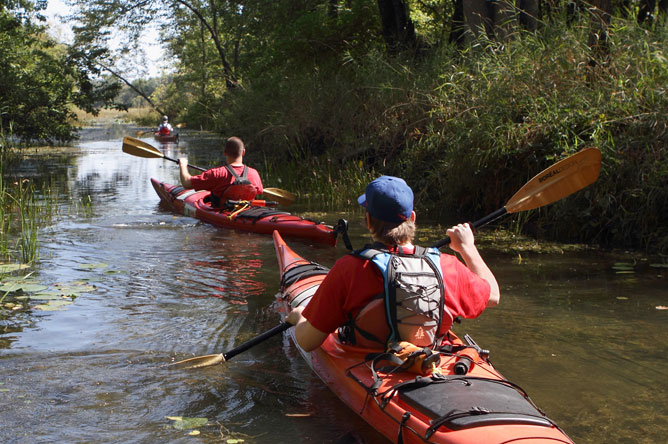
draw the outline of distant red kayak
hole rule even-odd
[[[335,245],[340,228],[312,221],[265,205],[265,201],[255,201],[226,209],[214,208],[208,203],[203,201],[210,193],[209,191],[197,191],[165,183],[153,178],[151,182],[162,203],[169,207],[174,212],[199,219],[219,227],[230,228],[265,234],[272,234],[275,229],[287,237],[307,239],[320,243]]]
[[[489,352],[481,349],[467,334],[463,342],[451,331],[449,344],[436,349],[441,362],[433,362],[432,373],[423,376],[391,366],[389,360],[381,359],[382,351],[361,348],[341,343],[337,334],[330,334],[320,347],[309,353],[296,346],[312,369],[345,404],[392,442],[411,443],[478,444],[573,444],[572,440],[534,404],[520,387],[504,378],[492,365],[488,358]],[[277,299],[283,315],[293,308],[307,305],[329,270],[305,259],[291,249],[283,240],[279,232],[273,234],[281,278],[281,284]],[[294,343],[294,329],[289,329]]]
[[[178,142],[179,138],[179,134],[175,132],[171,132],[170,134],[162,134],[158,132],[154,132],[154,139],[160,142]]]

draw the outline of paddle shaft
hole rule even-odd
[[[223,356],[226,362],[227,361],[235,356],[272,337],[288,329],[293,326],[289,322],[285,322],[271,329],[227,352],[223,353]]]
[[[202,172],[207,171],[206,169],[196,166],[188,164],[188,167]],[[167,156],[163,155],[162,157],[167,160],[174,162],[178,164],[179,162],[177,159],[171,158]]]
[[[499,209],[488,215],[472,223],[471,227],[475,229],[479,228],[507,214],[507,211],[505,207]],[[440,241],[433,245],[434,248],[440,248],[449,244],[451,240],[450,236]]]

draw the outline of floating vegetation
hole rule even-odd
[[[7,297],[7,302],[3,303],[0,308],[12,311],[24,309],[47,311],[56,311],[63,310],[83,293],[89,293],[95,291],[97,287],[88,283],[87,281],[77,281],[65,283],[58,283],[54,284],[50,287],[42,284],[34,279],[28,279],[28,276],[24,277],[17,277],[11,276],[3,279],[0,283],[0,302],[4,302]]]
[[[49,301],[43,304],[39,304],[32,307],[32,309],[46,311],[58,311],[64,309],[68,305],[72,304],[74,302],[71,300],[64,300],[55,300]]]
[[[524,252],[528,252],[546,254],[563,254],[567,252],[575,252],[592,250],[594,248],[583,244],[566,244],[551,242],[537,240],[526,236],[520,235],[504,230],[482,230],[475,233],[476,238],[476,242],[480,249],[486,248],[517,253]],[[418,240],[424,245],[430,245],[447,237],[446,233],[450,226],[435,225],[430,227],[418,226]]]
[[[197,417],[192,418],[177,416],[167,416],[166,418],[172,421],[171,427],[177,430],[186,430],[195,429],[205,425],[209,422],[207,418]]]
[[[9,263],[5,264],[0,264],[0,276],[4,274],[9,274],[17,271],[26,269],[30,267],[28,264],[16,264]]]
[[[616,274],[633,274],[635,273],[635,269],[636,263],[616,262],[612,267]]]
[[[88,264],[81,264],[76,267],[76,269],[80,270],[91,271],[97,269],[107,268],[109,264],[103,263],[92,263]]]
[[[21,282],[6,282],[0,286],[0,292],[16,292],[35,293],[44,290],[48,289],[48,287],[31,281],[25,281]]]

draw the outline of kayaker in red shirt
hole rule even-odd
[[[237,137],[231,137],[226,140],[224,151],[227,165],[210,169],[199,175],[191,176],[187,168],[188,162],[187,158],[179,158],[180,180],[183,187],[198,190],[210,190],[213,198],[212,205],[216,207],[228,200],[252,200],[259,194],[263,192],[263,186],[258,171],[243,164],[243,158],[245,151],[245,147],[242,140]]]
[[[158,126],[157,131],[159,134],[164,135],[169,135],[173,132],[173,128],[168,122],[168,116],[163,116],[162,121],[162,123]]]
[[[295,326],[295,337],[300,347],[306,351],[311,351],[319,347],[329,334],[358,316],[376,298],[384,293],[384,279],[379,268],[370,261],[355,255],[346,255],[335,263],[306,307],[298,307],[289,313],[286,320]],[[480,315],[486,307],[498,305],[500,298],[500,291],[496,279],[480,255],[474,243],[474,236],[469,224],[459,224],[446,231],[451,240],[450,247],[461,256],[465,263],[460,262],[455,256],[431,251],[439,257],[442,280],[443,315],[438,334],[442,338],[450,327],[454,317],[474,318]],[[415,233],[416,214],[413,210],[413,192],[403,179],[390,176],[381,176],[366,187],[365,193],[357,201],[366,208],[365,221],[373,240],[384,244],[390,252],[400,251],[405,254],[415,254],[415,247],[412,243]]]

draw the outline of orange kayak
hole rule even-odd
[[[380,359],[379,352],[342,344],[336,334],[330,334],[320,348],[308,353],[298,347],[294,339],[293,329],[289,329],[293,341],[311,368],[345,404],[391,441],[401,443],[498,444],[545,444],[572,443],[570,438],[532,402],[524,390],[506,379],[493,367],[488,358],[489,352],[481,349],[467,334],[464,342],[451,332],[451,345],[440,349],[440,363],[434,363],[432,374],[424,376],[392,367],[371,359],[374,353]],[[303,258],[289,247],[277,231],[273,235],[281,276],[281,284],[277,299],[284,316],[292,307],[306,306],[329,270]]]
[[[211,193],[207,191],[197,191],[162,182],[152,177],[151,182],[162,203],[172,211],[180,214],[196,218],[216,226],[264,234],[270,234],[276,230],[287,237],[300,238],[330,245],[336,245],[337,237],[342,229],[340,224],[336,227],[320,223],[287,213],[268,206],[266,201],[253,201],[241,204],[236,207],[227,209],[214,208],[203,200]]]

